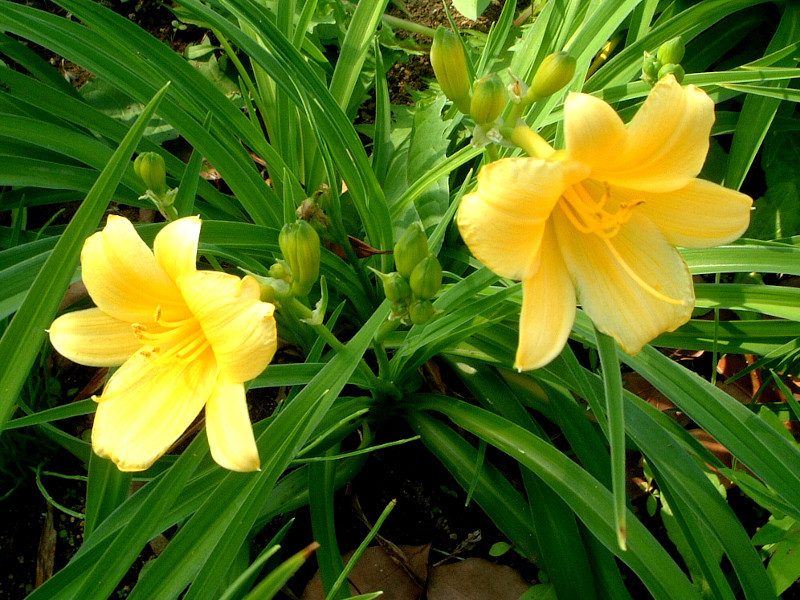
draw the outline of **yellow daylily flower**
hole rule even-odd
[[[475,257],[500,276],[522,281],[523,301],[520,320],[520,339],[514,366],[520,370],[536,369],[552,361],[563,349],[574,322],[577,298],[597,329],[613,337],[624,351],[633,354],[662,332],[674,330],[689,319],[695,303],[690,271],[675,246],[702,248],[727,243],[739,237],[748,226],[752,199],[743,194],[697,178],[706,157],[714,114],[714,102],[697,86],[681,87],[671,75],[658,83],[627,127],[607,102],[579,92],[568,95],[564,109],[565,150],[556,151],[526,126],[516,128],[512,139],[533,156],[501,159],[482,168],[476,191],[462,198],[457,220],[463,238]]]
[[[166,452],[205,407],[206,430],[212,456],[223,467],[237,471],[256,471],[260,463],[246,404],[243,383],[259,375],[270,362],[278,345],[273,305],[260,300],[260,286],[254,278],[196,269],[196,257],[201,221],[196,217],[181,218],[165,226],[157,235],[152,252],[125,217],[110,215],[104,229],[86,239],[81,256],[83,280],[97,307],[59,316],[50,327],[50,340],[57,351],[74,362],[90,366],[120,367],[111,377],[98,401],[92,434],[92,447],[98,455],[112,459],[122,471],[144,471]]]

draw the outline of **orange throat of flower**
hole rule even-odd
[[[196,317],[192,316],[176,321],[168,321],[161,316],[161,307],[157,307],[153,325],[132,324],[135,336],[143,343],[142,355],[156,363],[166,366],[174,361],[187,363],[196,359],[209,349],[210,345]]]
[[[670,304],[681,305],[686,301],[670,297],[660,292],[642,278],[625,260],[611,241],[631,217],[635,208],[644,203],[643,199],[627,203],[619,203],[615,212],[608,209],[611,204],[611,191],[609,185],[604,183],[605,188],[601,198],[595,199],[580,182],[567,188],[563,193],[557,206],[579,233],[596,235],[600,238],[619,267],[645,291],[652,296]]]

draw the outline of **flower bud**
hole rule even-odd
[[[658,81],[670,74],[674,76],[678,83],[682,83],[685,73],[683,67],[679,64],[666,64],[661,67],[658,72]]]
[[[409,278],[414,267],[424,258],[429,255],[428,243],[422,226],[418,223],[413,223],[394,246],[394,257],[396,269],[401,275],[407,279]]]
[[[284,261],[277,261],[270,267],[269,272],[269,276],[275,279],[284,280],[289,278],[291,274]]]
[[[305,221],[298,221],[292,224],[286,223],[279,234],[279,244],[285,260],[292,274],[292,283],[291,290],[295,295],[302,296],[307,295],[319,277],[320,259],[320,243],[319,236],[311,225]]]
[[[409,284],[413,293],[418,299],[427,300],[433,299],[441,287],[442,279],[442,270],[438,260],[434,255],[429,255],[417,264],[410,276],[409,280]]]
[[[165,163],[162,156],[155,152],[145,152],[138,155],[134,162],[134,169],[136,173],[144,182],[147,188],[153,192],[158,198],[162,198],[167,192]]]
[[[493,122],[501,113],[506,105],[507,97],[507,91],[499,77],[495,74],[490,74],[476,82],[470,105],[470,114],[475,121],[479,125]]]
[[[403,319],[407,315],[408,311],[408,305],[407,301],[399,301],[391,303],[391,311],[390,320],[394,320]]]
[[[528,93],[529,99],[536,100],[550,96],[565,87],[573,78],[576,68],[576,60],[566,52],[560,51],[549,55],[543,60],[536,73]]]
[[[429,300],[417,300],[411,304],[408,311],[410,320],[416,325],[421,325],[429,321],[435,315],[435,310],[432,304]]]
[[[642,78],[651,85],[654,85],[658,78],[658,71],[662,66],[652,53],[645,51],[643,57],[642,70],[643,74]]]
[[[391,303],[403,302],[407,302],[411,296],[411,290],[407,281],[397,272],[387,274],[379,273],[383,286],[385,296]]]
[[[430,61],[439,84],[443,92],[457,107],[462,113],[469,114],[470,106],[470,84],[465,51],[457,35],[444,27],[440,26],[435,33],[430,53]]]
[[[685,46],[680,35],[666,42],[659,47],[657,51],[657,58],[660,63],[665,66],[669,64],[676,64],[680,63],[685,53]]]

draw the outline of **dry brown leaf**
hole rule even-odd
[[[53,575],[55,559],[55,555],[57,536],[54,525],[53,508],[51,503],[47,501],[47,509],[45,522],[43,526],[40,538],[36,566],[36,577],[35,586],[39,587]]]
[[[674,403],[666,396],[658,390],[646,379],[638,373],[634,372],[623,373],[623,379],[624,387],[631,392],[666,414],[682,425],[686,425],[690,419],[683,413],[678,411]]]
[[[516,600],[531,587],[518,572],[510,567],[496,564],[480,558],[471,558],[432,569],[428,579],[427,600]]]
[[[423,591],[402,567],[381,547],[375,546],[367,549],[359,560],[348,578],[351,594],[361,594],[377,591],[383,591],[382,600],[416,600],[422,596]],[[406,564],[417,579],[423,582],[427,580],[427,567],[430,544],[422,546],[399,546],[406,558]],[[303,592],[300,600],[324,600],[325,596],[322,586],[319,572],[316,573]],[[346,563],[353,553],[351,552],[343,557]]]

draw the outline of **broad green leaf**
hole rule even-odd
[[[491,0],[453,0],[453,5],[459,13],[470,20],[475,21],[480,17],[489,5]]]
[[[420,221],[428,234],[436,226],[449,205],[449,187],[446,173],[433,181],[418,195],[413,200],[413,205],[406,203],[407,209],[399,214],[393,204],[404,196],[414,183],[423,178],[428,179],[431,169],[444,161],[449,141],[445,135],[450,125],[440,117],[446,97],[440,96],[428,104],[419,103],[413,111],[400,107],[395,107],[398,118],[397,127],[393,128],[392,140],[395,146],[389,166],[387,179],[384,185],[393,218],[396,239],[413,222]]]

